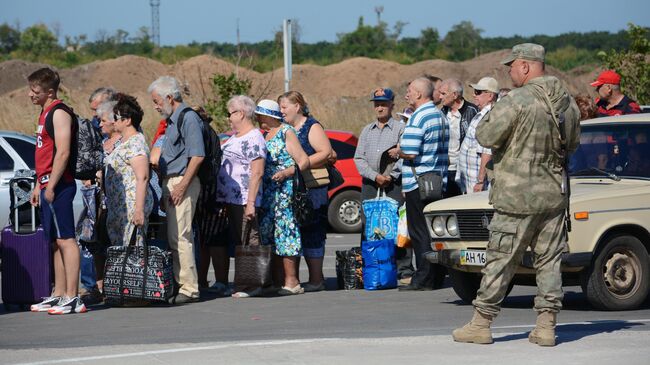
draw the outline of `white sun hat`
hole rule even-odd
[[[281,120],[282,116],[279,105],[276,101],[265,99],[259,102],[256,107],[255,112],[256,114],[269,116],[273,118]]]

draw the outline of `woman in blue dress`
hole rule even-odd
[[[281,95],[278,100],[284,120],[295,129],[302,148],[309,157],[309,164],[311,169],[324,167],[330,162],[336,158],[328,138],[321,124],[310,115],[304,97],[298,91],[290,91]],[[325,249],[328,201],[327,186],[309,189],[309,195],[316,213],[313,221],[307,225],[303,225],[300,230],[303,248],[303,254],[309,270],[309,282],[304,285],[305,292],[321,291],[325,289],[325,282],[322,268]]]
[[[263,100],[258,104],[255,112],[261,127],[265,132],[265,136],[267,152],[263,180],[263,196],[260,211],[260,238],[263,245],[274,245],[275,251],[273,268],[275,285],[281,286],[277,294],[286,295],[299,294],[303,292],[298,275],[298,266],[300,255],[302,251],[301,237],[291,203],[293,194],[292,178],[295,171],[296,162],[301,170],[309,167],[309,159],[301,147],[295,132],[291,126],[282,122],[278,104],[271,100]]]

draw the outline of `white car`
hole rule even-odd
[[[29,169],[33,170],[35,167],[35,148],[36,138],[19,133],[10,131],[0,131],[0,228],[9,224],[10,203],[9,182],[14,175],[14,171],[22,169]],[[83,207],[81,196],[79,192],[80,181],[77,181],[78,192],[73,203],[74,214],[76,222]]]
[[[587,120],[581,123],[580,147],[571,157],[571,231],[568,236],[568,250],[562,256],[563,285],[581,285],[587,299],[595,308],[607,310],[622,310],[639,308],[650,292],[650,113]],[[427,205],[424,210],[428,222],[432,248],[425,256],[429,261],[449,268],[454,290],[463,301],[470,302],[476,295],[480,282],[482,268],[486,261],[485,252],[489,237],[488,225],[494,213],[494,208],[488,204],[487,191],[441,200]],[[535,273],[532,254],[529,249],[523,256],[513,281],[517,285],[535,285]]]

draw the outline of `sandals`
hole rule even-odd
[[[300,286],[302,285],[299,284],[292,288],[291,288],[284,286],[278,291],[278,295],[285,296],[301,294],[302,294],[306,291]]]

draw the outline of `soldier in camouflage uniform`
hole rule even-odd
[[[536,326],[529,336],[531,342],[544,346],[555,346],[555,333],[556,315],[562,307],[561,254],[566,248],[564,213],[568,203],[563,163],[564,157],[575,150],[579,143],[579,108],[558,78],[544,75],[544,48],[536,44],[527,43],[514,46],[511,55],[501,63],[510,66],[510,76],[516,88],[496,104],[477,128],[476,137],[480,144],[493,151],[493,166],[488,172],[491,186],[490,201],[496,212],[489,226],[490,235],[481,285],[473,304],[475,308],[474,317],[467,325],[453,332],[453,339],[458,342],[493,343],[490,328],[491,321],[498,315],[503,298],[526,249],[530,246],[534,253],[534,264],[538,289],[534,308],[538,313]],[[565,139],[561,138],[560,128],[564,129]]]

